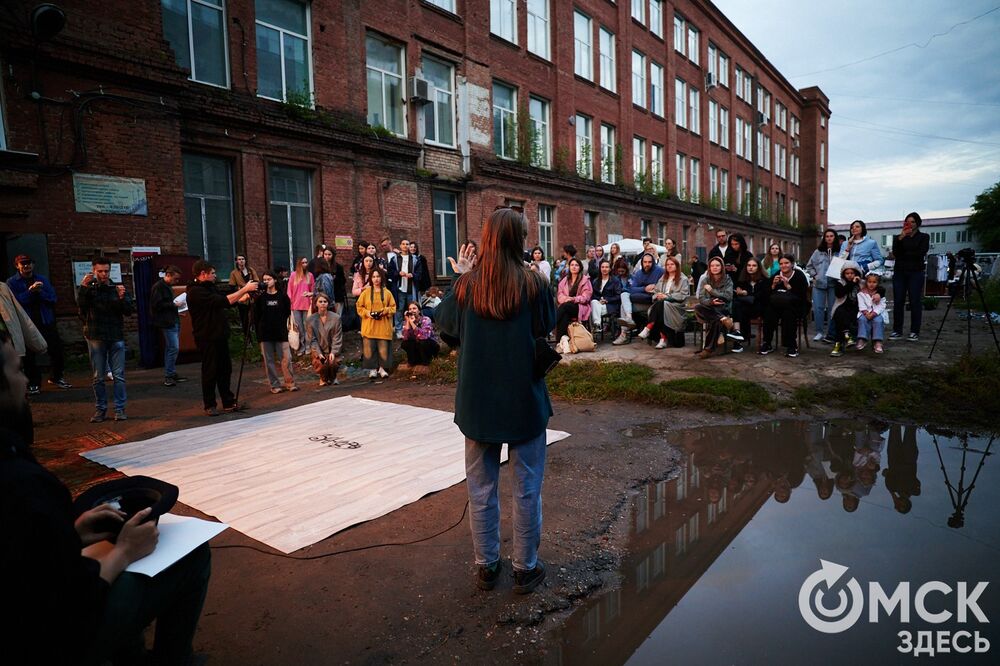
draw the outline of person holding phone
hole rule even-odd
[[[83,277],[78,292],[79,314],[84,323],[84,336],[87,342],[92,369],[92,381],[95,398],[95,411],[89,422],[98,423],[106,420],[107,398],[105,383],[105,368],[110,367],[113,380],[114,414],[115,421],[127,420],[126,407],[124,317],[134,314],[134,305],[131,295],[127,293],[125,286],[111,282],[111,261],[104,256],[92,260],[92,270]]]
[[[433,358],[439,353],[439,345],[434,335],[433,326],[430,318],[421,314],[419,303],[411,301],[407,304],[403,318],[402,339],[401,346],[407,355],[407,364],[412,368],[419,366],[428,366]]]
[[[920,231],[922,220],[918,213],[912,212],[906,216],[901,233],[893,238],[892,248],[895,264],[892,280],[894,301],[893,310],[893,330],[888,338],[895,340],[903,339],[903,322],[908,298],[910,306],[910,332],[906,339],[910,341],[918,341],[922,321],[923,293],[926,276],[925,263],[930,241],[929,235]]]
[[[802,271],[796,270],[794,256],[785,253],[778,261],[779,271],[771,278],[770,294],[764,320],[765,327],[764,336],[766,341],[762,344],[759,354],[766,355],[772,351],[770,342],[779,323],[781,327],[781,340],[786,348],[786,356],[792,358],[799,356],[796,332],[798,320],[805,315],[808,298],[807,292],[808,288],[807,279]]]

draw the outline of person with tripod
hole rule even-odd
[[[223,410],[229,412],[236,411],[244,407],[238,403],[230,387],[232,368],[228,344],[229,324],[226,310],[232,307],[248,294],[257,292],[259,286],[255,280],[248,280],[241,288],[226,295],[216,289],[216,267],[206,260],[197,260],[192,268],[196,280],[187,287],[187,298],[195,341],[202,358],[201,378],[204,408],[206,416],[218,416],[215,395],[217,389],[222,402]]]

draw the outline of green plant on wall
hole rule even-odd
[[[601,166],[602,180],[606,182],[614,182],[614,176],[616,171],[614,154],[609,152],[601,161]]]
[[[577,174],[581,177],[591,179],[593,170],[592,167],[593,150],[592,145],[588,140],[579,146],[576,167]]]
[[[555,148],[553,156],[553,168],[558,175],[567,176],[571,173],[571,158],[569,148],[564,146]]]
[[[616,142],[615,147],[614,178],[614,184],[618,186],[624,186],[624,174],[623,167],[624,151],[622,145]]]

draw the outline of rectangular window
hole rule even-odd
[[[256,0],[256,52],[258,68],[258,96],[279,101],[288,101],[290,95],[297,101],[312,105],[310,42],[310,12],[308,3],[297,0]]]
[[[677,197],[683,200],[687,198],[687,190],[686,167],[687,159],[685,155],[681,153],[676,153],[676,183]]]
[[[656,243],[659,245],[664,245],[667,237],[667,224],[662,222],[657,223],[657,232]],[[662,516],[662,513],[658,514]],[[654,510],[656,508],[654,505]]]
[[[744,213],[744,197],[743,193],[744,181],[742,177],[738,176],[737,179],[736,202],[737,212]]]
[[[664,166],[664,146],[653,143],[651,149],[650,174],[650,178],[654,192],[660,192],[663,186]]]
[[[615,129],[612,125],[601,124],[601,178],[604,183],[616,183],[616,161],[615,156],[616,152]]]
[[[297,258],[310,256],[313,248],[312,202],[311,195],[311,172],[304,169],[271,165],[268,171],[272,258],[276,265],[295,266]]]
[[[634,137],[633,142],[633,179],[636,189],[640,189],[648,176],[646,164],[646,140],[640,137]]]
[[[825,116],[821,116],[821,120],[820,124],[821,128],[825,128],[826,126],[826,120]]]
[[[718,103],[710,99],[709,102],[709,139],[711,143],[719,143],[718,134],[719,125],[718,112]]]
[[[662,117],[664,116],[664,108],[663,67],[651,61],[650,66],[650,110],[655,114]]]
[[[434,258],[435,276],[440,277],[448,277],[454,274],[447,260],[448,256],[454,257],[458,249],[458,230],[457,197],[455,193],[436,190],[432,190],[433,218]]]
[[[517,44],[517,33],[516,0],[490,0],[490,29],[492,33],[512,43]]]
[[[600,30],[600,40],[599,44],[600,58],[600,85],[604,88],[613,92],[616,90],[616,78],[615,35],[609,31],[602,27]]]
[[[707,50],[707,57],[708,61],[707,64],[708,72],[711,80],[717,83],[718,81],[717,62],[718,54],[717,49],[713,43],[709,42]]]
[[[753,129],[751,123],[744,120],[743,127],[744,159],[752,163],[753,137]]]
[[[189,255],[197,255],[210,262],[226,266],[235,252],[235,242],[231,170],[229,160],[190,154],[183,154],[184,201]]]
[[[710,179],[710,188],[709,193],[711,198],[717,201],[719,193],[718,188],[718,167],[714,165],[710,165],[709,171]]]
[[[593,178],[593,154],[591,124],[591,119],[578,113],[575,120],[576,146],[576,162],[578,175],[585,178]]]
[[[553,257],[553,229],[554,207],[540,204],[538,207],[538,244],[542,249],[545,257]]]
[[[825,209],[825,184],[820,182],[819,187],[819,209],[824,212]]]
[[[651,238],[651,232],[650,228],[653,221],[644,218],[640,220],[640,238]]]
[[[662,0],[649,0],[649,30],[655,35],[662,38],[663,34],[663,21]]]
[[[693,133],[700,134],[700,91],[692,85],[688,90],[689,94],[689,108],[688,129]]]
[[[685,54],[686,44],[686,24],[683,18],[675,14],[674,19],[674,46],[675,50],[683,55]]]
[[[675,79],[675,122],[678,127],[687,127],[687,109],[686,105],[687,95],[685,82],[680,79]]]
[[[799,219],[799,204],[798,200],[792,200],[791,205],[791,215],[793,223],[797,223]]]
[[[800,167],[800,159],[797,155],[793,155],[791,162],[792,163],[791,168],[791,180],[794,185],[799,185]]]
[[[820,168],[825,170],[826,163],[826,159],[825,142],[821,142],[820,151]]]
[[[597,224],[599,213],[590,211],[584,211],[584,244],[588,247],[596,245],[597,233]]]
[[[645,6],[646,0],[631,0],[631,16],[640,23],[645,24]]]
[[[229,72],[225,12],[222,0],[161,0],[164,36],[173,49],[177,65],[191,71],[190,80],[223,87],[229,87]]]
[[[637,51],[632,51],[632,103],[645,108],[646,100],[646,59],[644,55]]]
[[[424,141],[450,147],[455,146],[454,77],[454,67],[447,63],[424,56],[422,64],[423,77],[430,82],[430,104],[424,105]]]
[[[529,100],[529,115],[531,123],[531,131],[529,137],[531,154],[530,165],[549,169],[550,142],[549,123],[549,102],[533,96]]]
[[[692,63],[699,64],[699,39],[700,35],[699,31],[688,24],[688,43],[687,56]]]
[[[527,47],[529,51],[545,59],[550,59],[549,0],[527,0]]]
[[[739,157],[744,157],[744,145],[742,139],[742,135],[744,123],[743,118],[737,117],[735,122],[736,132],[736,155]]]
[[[574,15],[575,66],[575,74],[589,80],[593,80],[592,33],[591,19],[585,15],[577,11]]]
[[[516,117],[517,101],[517,92],[513,87],[494,81],[493,88],[493,120],[494,146],[495,154],[503,158],[512,159],[517,158],[517,121]]]
[[[719,207],[724,210],[728,209],[729,206],[728,201],[728,170],[722,169],[720,173],[719,190]]]
[[[693,202],[698,202],[700,198],[700,160],[691,157],[690,162],[690,196],[689,200]]]
[[[456,10],[455,5],[455,0],[426,0],[431,4],[435,5],[452,13],[455,13]]]
[[[724,148],[729,148],[729,134],[728,130],[729,124],[729,109],[720,106],[719,113],[719,145]]]
[[[405,136],[405,124],[403,74],[405,70],[403,48],[369,34],[366,40],[368,125],[385,128],[400,136]]]
[[[718,58],[718,79],[719,85],[729,88],[729,58],[720,52]]]

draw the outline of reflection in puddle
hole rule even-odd
[[[667,437],[687,453],[678,477],[646,486],[634,502],[628,558],[623,563],[621,588],[598,597],[575,611],[558,633],[546,664],[778,663],[878,662],[910,658],[897,652],[899,630],[977,630],[992,641],[991,656],[999,650],[993,628],[1000,619],[995,564],[1000,553],[1000,526],[997,447],[991,439],[932,432],[914,427],[795,421],[679,432]],[[946,581],[955,589],[958,581],[991,583],[977,602],[992,624],[927,624],[914,613],[909,624],[900,624],[898,614],[869,623],[867,607],[861,620],[840,634],[822,634],[805,624],[796,599],[804,580],[820,568],[820,559],[843,565],[864,586],[875,580],[888,592],[906,580],[914,590],[927,581]],[[955,607],[955,594],[927,603],[934,612]],[[625,437],[651,434],[637,431]]]

